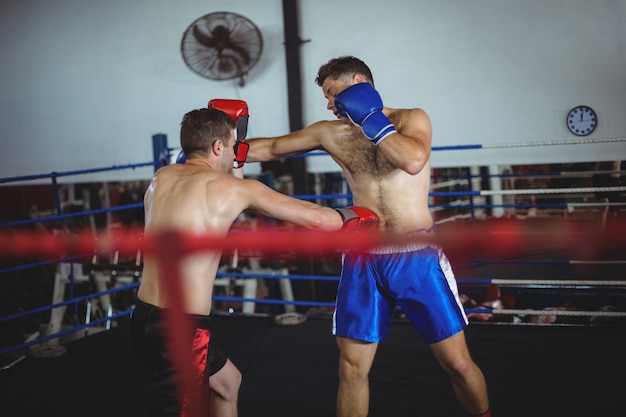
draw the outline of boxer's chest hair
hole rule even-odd
[[[383,176],[396,169],[380,151],[367,140],[365,140],[360,132],[356,131],[352,134],[344,135],[340,137],[337,144],[340,149],[339,157],[343,162],[347,169],[353,173],[369,175],[378,177]]]

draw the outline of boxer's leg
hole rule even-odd
[[[241,373],[231,361],[227,359],[223,367],[209,377],[210,399],[210,415],[216,417],[237,417],[238,393],[242,378]]]
[[[378,343],[365,342],[353,339],[342,337],[337,337],[337,343],[340,350],[339,381],[339,387],[337,401],[337,417],[367,417],[369,409],[369,382],[368,375],[372,365],[378,345]]]

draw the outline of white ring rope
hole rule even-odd
[[[570,188],[539,189],[528,189],[506,190],[480,190],[480,196],[503,195],[514,195],[518,194],[525,195],[550,194],[560,194],[583,193],[610,192],[626,191],[626,186],[618,186],[614,187],[592,187]],[[472,194],[470,191],[468,195]]]
[[[585,139],[581,138],[579,139],[560,140],[540,141],[523,142],[515,143],[484,144],[481,145],[483,149],[496,148],[528,147],[533,146],[542,146],[565,145],[590,144],[605,143],[626,142],[626,138],[587,138]]]
[[[533,173],[530,175],[524,174],[504,175],[500,175],[504,178],[509,179],[524,179],[528,178],[537,179],[552,179],[556,177],[593,178],[596,175],[608,175],[617,174],[626,176],[626,171],[612,170],[594,170],[592,171],[567,171],[550,174],[541,175],[537,173]]]
[[[605,203],[600,202],[596,203],[567,203],[567,207],[569,208],[582,207],[604,207],[609,206],[614,207],[618,207],[626,205],[626,203]]]
[[[543,310],[521,309],[489,309],[471,308],[470,311],[472,312],[515,315],[551,315],[574,316],[591,316],[614,317],[626,317],[626,312],[600,311],[587,311],[548,309]]]
[[[569,260],[570,265],[571,264],[594,264],[599,265],[614,264],[626,264],[626,260],[601,260],[597,261],[589,260]]]
[[[432,146],[432,151],[447,151],[466,150],[489,149],[514,148],[525,147],[544,146],[567,145],[593,144],[606,143],[615,143],[626,142],[626,138],[622,137],[618,137],[614,138],[587,138],[559,140],[539,141],[508,143],[476,144]],[[307,157],[324,156],[328,155],[327,151],[323,150],[318,151],[313,151],[294,157]]]
[[[489,283],[505,286],[532,285],[559,286],[612,286],[617,287],[626,286],[626,281],[622,280],[621,281],[599,280],[533,280],[511,279],[491,279]],[[459,280],[459,283],[462,284],[463,280]]]

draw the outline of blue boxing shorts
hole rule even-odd
[[[450,263],[440,248],[421,244],[404,246],[377,248],[369,253],[344,253],[342,273],[337,294],[336,307],[333,318],[333,335],[370,342],[379,342],[385,339],[393,319],[396,307],[400,307],[410,321],[417,329],[426,342],[435,343],[456,334],[467,326],[468,321],[459,297],[456,282]]]

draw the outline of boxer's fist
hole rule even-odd
[[[365,208],[356,206],[349,207],[336,209],[342,217],[344,224],[341,230],[347,231],[366,230],[371,230],[375,229],[378,223],[378,218],[375,213]]]
[[[182,150],[181,150],[178,155],[176,159],[176,164],[182,164],[186,163],[186,156]]]
[[[213,99],[208,102],[208,108],[215,108],[224,112],[227,114],[237,122],[237,141],[241,141],[244,140],[247,134],[247,129],[249,114],[248,106],[246,102],[242,100],[230,99]]]
[[[337,112],[341,115],[348,118],[355,124],[361,127],[362,132],[368,137],[373,144],[377,145],[384,139],[391,134],[397,131],[389,119],[382,113],[383,105],[381,97],[371,84],[367,83],[357,83],[343,90],[335,97],[334,102]]]

